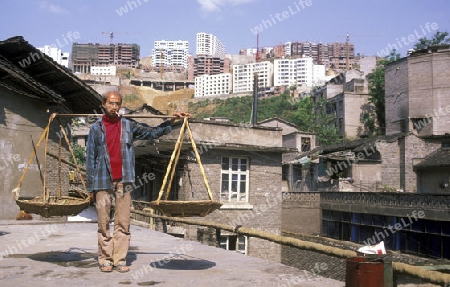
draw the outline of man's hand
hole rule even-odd
[[[170,122],[171,124],[177,120],[182,118],[185,117],[190,117],[191,115],[189,113],[185,112],[178,112],[180,113],[176,113],[172,115],[174,117],[170,118]]]

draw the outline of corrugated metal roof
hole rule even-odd
[[[91,113],[95,111],[101,112],[101,95],[94,90],[77,77],[68,69],[56,63],[49,57],[27,42],[20,36],[16,36],[0,42],[0,85],[3,87],[28,97],[36,98],[48,102],[58,104],[63,104],[73,112],[78,113]]]

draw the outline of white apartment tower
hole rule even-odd
[[[62,53],[60,48],[55,47],[47,45],[46,45],[43,47],[37,48],[40,52],[50,57],[56,62],[61,65],[67,68],[69,67],[69,53],[67,52]]]
[[[284,56],[289,57],[293,56],[292,55],[292,49],[291,51],[292,42],[286,42],[284,45]]]
[[[232,75],[229,73],[221,73],[223,74],[209,75],[205,75],[207,74],[201,76],[195,77],[195,91],[194,98],[203,97],[223,95],[228,95],[232,90]]]
[[[197,33],[197,42],[196,55],[204,55],[216,57],[220,57],[224,56],[225,52],[225,48],[222,42],[215,36],[211,34],[203,33]]]
[[[285,59],[280,59],[274,60],[274,86],[302,86],[311,87],[318,84],[325,79],[325,65],[313,65],[313,57],[303,57],[305,58]]]
[[[154,48],[152,51],[152,64],[157,67],[164,66],[181,66],[187,68],[188,65],[189,47],[188,41],[184,41],[180,40],[176,41],[170,41],[163,40],[159,41],[154,41]]]
[[[273,68],[273,64],[269,61],[262,61],[264,62],[253,63],[242,65],[233,65],[233,93],[241,93],[254,91],[253,90],[254,73],[257,72],[258,74],[258,87],[261,88],[271,87],[273,85],[272,76],[274,71]]]

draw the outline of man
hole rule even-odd
[[[120,272],[127,272],[131,269],[126,264],[126,256],[128,252],[130,241],[130,222],[131,194],[135,177],[135,165],[133,139],[156,139],[163,135],[170,133],[172,129],[170,124],[174,122],[175,118],[165,121],[157,127],[152,127],[140,124],[132,120],[120,117],[118,113],[122,103],[122,96],[116,92],[108,92],[102,100],[102,104],[105,114],[91,126],[86,147],[86,185],[92,201],[95,202],[98,219],[98,261],[101,272],[110,272],[114,269]],[[114,222],[114,229],[112,237],[110,231],[111,197],[115,197]],[[185,113],[179,113],[172,115],[178,118],[191,115]]]

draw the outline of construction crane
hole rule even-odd
[[[102,32],[102,34],[109,34],[110,38],[110,44],[113,44],[114,34],[114,32],[112,31],[108,32]],[[140,34],[138,33],[131,33],[127,32],[121,33],[119,31],[119,34]]]
[[[112,31],[110,32],[102,32],[102,34],[109,34],[110,36],[110,44],[113,44],[114,32]]]
[[[345,35],[337,35],[337,37],[346,37],[346,70],[349,70],[350,68],[349,60],[350,50],[350,34],[348,33]],[[352,37],[378,37],[381,35],[352,35]]]

